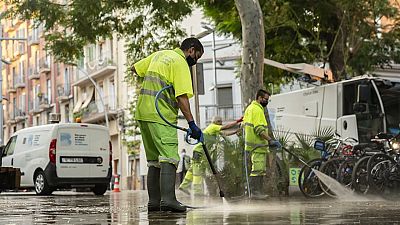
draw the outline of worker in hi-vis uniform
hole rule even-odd
[[[251,198],[263,198],[267,197],[263,190],[263,178],[266,174],[266,158],[269,151],[269,146],[280,148],[281,144],[277,141],[272,139],[268,134],[268,126],[263,109],[268,105],[270,93],[264,90],[257,90],[256,99],[252,101],[250,105],[246,108],[243,120],[243,124],[245,128],[245,150],[251,158],[250,187]],[[269,165],[273,159],[269,156]]]
[[[175,189],[176,170],[179,160],[177,130],[166,123],[159,115],[155,107],[155,98],[158,91],[169,85],[174,86],[160,94],[159,105],[159,109],[162,115],[172,124],[177,124],[178,112],[179,108],[187,121],[192,132],[191,137],[198,140],[201,139],[202,133],[195,123],[190,109],[189,98],[193,97],[192,82],[190,71],[190,67],[196,64],[198,59],[203,55],[204,49],[199,40],[195,38],[187,38],[182,42],[180,47],[172,50],[164,50],[158,51],[143,59],[134,64],[132,71],[144,79],[136,107],[135,118],[138,121],[145,150],[148,165],[147,186],[149,199],[148,204],[148,211],[164,211],[185,212],[187,207],[176,200]]]
[[[180,190],[187,194],[191,194],[190,193],[191,184],[193,184],[194,195],[204,195],[203,184],[203,178],[205,175],[206,168],[209,167],[208,161],[205,157],[201,142],[194,147],[193,152],[192,162],[191,166],[185,176],[184,180],[179,187]],[[206,127],[203,131],[204,137],[204,141],[208,150],[213,152],[214,148],[214,144],[218,141],[219,135],[229,136],[237,133],[239,129],[237,129],[230,131],[224,131],[229,129],[242,122],[242,118],[222,126],[222,118],[219,116],[214,116],[211,124]]]

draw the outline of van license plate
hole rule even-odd
[[[83,158],[61,158],[61,162],[64,163],[83,163]]]

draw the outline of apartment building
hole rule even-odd
[[[139,181],[135,171],[138,164],[138,158],[134,157],[129,157],[127,149],[123,142],[125,117],[127,117],[127,111],[130,95],[134,89],[124,82],[126,57],[124,45],[124,41],[120,40],[116,38],[103,40],[85,47],[84,52],[84,57],[78,62],[78,66],[74,68],[74,81],[72,85],[74,88],[74,106],[72,110],[74,120],[77,116],[85,123],[91,123],[108,125],[110,131],[110,135],[113,151],[113,174],[120,176],[120,184],[123,189],[136,189],[140,187]]]
[[[128,115],[125,111],[128,107],[128,93],[133,92],[124,80],[126,56],[124,52],[124,41],[116,38],[100,41],[96,44],[88,45],[84,50],[84,56],[77,62],[77,66],[68,65],[56,62],[54,57],[44,49],[45,42],[42,36],[41,26],[34,26],[31,21],[15,20],[1,20],[2,37],[9,38],[20,38],[25,40],[19,41],[1,41],[3,59],[11,64],[2,63],[3,95],[7,100],[3,100],[4,118],[4,143],[6,143],[11,135],[19,129],[50,123],[57,120],[65,123],[74,122],[77,117],[81,118],[81,122],[108,125],[110,129],[110,134],[113,151],[113,173],[120,175],[120,184],[122,189],[132,189],[140,186],[135,176],[135,169],[138,164],[136,157],[129,157],[127,149],[123,144],[123,136],[124,118]]]
[[[16,131],[25,127],[35,126],[48,123],[52,120],[60,120],[60,100],[72,103],[71,86],[70,66],[54,62],[53,58],[44,49],[44,40],[40,37],[41,31],[41,26],[35,27],[31,21],[13,20],[2,20],[3,37],[25,39],[17,41],[6,40],[2,41],[3,58],[11,64],[7,65],[3,64],[3,95],[7,99],[3,101],[4,117],[4,140],[7,141],[10,136]],[[68,113],[63,119],[63,122],[71,121]],[[64,84],[62,91],[57,92],[57,88],[59,84]]]

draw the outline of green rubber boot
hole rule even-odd
[[[161,199],[160,188],[160,168],[154,167],[155,166],[150,166],[148,170],[147,183],[147,187],[149,199],[148,204],[148,210],[149,212],[154,211],[160,211],[160,203]]]
[[[250,176],[250,181],[251,195],[251,199],[262,200],[264,200],[268,198],[268,195],[265,194],[263,190],[263,176]]]
[[[161,211],[184,212],[187,210],[187,207],[181,203],[177,201],[175,193],[176,168],[175,165],[168,163],[160,163],[161,167],[160,188],[161,186],[161,201],[160,205],[161,207]]]

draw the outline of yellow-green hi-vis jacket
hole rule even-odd
[[[144,78],[137,105],[137,109],[135,115],[135,119],[143,121],[154,122],[167,125],[158,114],[155,108],[155,97],[158,91],[159,91],[164,87],[172,84],[174,88],[168,89],[161,94],[158,102],[161,113],[167,120],[173,124],[177,124],[177,118],[179,109],[177,104],[176,97],[186,94],[190,99],[193,95],[192,83],[190,71],[183,52],[180,48],[172,50],[164,50],[156,52],[134,64],[135,70],[138,75]]]
[[[268,152],[269,150],[268,145],[268,141],[262,138],[261,135],[262,132],[268,132],[268,125],[264,113],[264,109],[261,104],[256,101],[252,101],[252,103],[246,108],[243,120],[243,123],[245,127],[245,150],[247,151]]]

